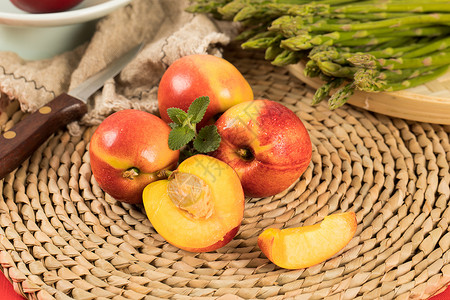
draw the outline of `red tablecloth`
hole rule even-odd
[[[0,300],[21,300],[25,299],[15,292],[12,285],[6,278],[3,274],[4,273],[0,272]]]
[[[11,283],[5,277],[1,271],[0,274],[0,300],[25,300],[21,296],[16,293],[13,288]],[[430,298],[430,300],[446,300],[450,299],[450,288],[448,288],[442,293]]]

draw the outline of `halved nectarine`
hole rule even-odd
[[[223,162],[210,156],[202,155],[195,155],[183,161],[167,180],[162,180],[151,183],[143,190],[143,200],[146,213],[154,228],[166,241],[179,248],[193,252],[205,252],[215,250],[227,244],[237,233],[243,218],[244,206],[244,193],[238,176],[232,168]]]
[[[342,213],[334,214],[325,217],[321,223],[302,227],[281,229],[273,228],[268,228],[261,233],[258,238],[258,245],[269,260],[280,267],[288,269],[295,269],[306,268],[320,263],[332,257],[347,245],[353,237],[356,231],[357,226],[356,217],[354,212],[346,212]]]

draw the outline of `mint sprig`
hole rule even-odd
[[[177,108],[168,108],[167,111],[168,115],[172,121],[176,124],[181,125],[186,121],[187,117],[187,113],[181,109]]]
[[[221,139],[216,126],[214,125],[209,125],[204,127],[199,131],[199,132],[193,143],[195,149],[202,153],[206,153],[211,152],[215,150],[219,147]]]
[[[208,96],[202,96],[193,101],[186,112],[181,109],[175,107],[167,109],[167,112],[170,118],[173,122],[169,124],[172,129],[169,135],[169,148],[172,150],[181,150],[184,146],[184,156],[190,156],[199,153],[207,153],[216,150],[220,144],[221,138],[215,125],[209,125],[202,128],[197,133],[197,124],[201,122],[205,114],[210,101]]]
[[[210,103],[210,101],[209,97],[205,96],[196,99],[192,102],[188,109],[187,114],[191,119],[191,123],[195,124],[200,123],[203,118]]]
[[[196,132],[190,128],[181,126],[173,127],[169,134],[169,148],[172,150],[178,150],[180,149],[194,139]]]

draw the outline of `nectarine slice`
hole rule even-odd
[[[216,250],[229,242],[237,233],[243,218],[244,206],[244,193],[238,176],[232,168],[223,162],[210,156],[202,155],[195,155],[183,161],[168,179],[156,181],[150,184],[144,189],[143,196],[144,207],[147,215],[154,228],[166,241],[179,248],[193,252],[204,252]]]
[[[270,261],[280,267],[288,269],[297,269],[306,268],[320,263],[332,257],[346,246],[354,236],[357,226],[356,217],[354,212],[346,212],[342,213],[334,214],[325,217],[321,223],[302,227],[281,229],[273,228],[268,228],[261,233],[258,238],[258,245],[262,251]]]

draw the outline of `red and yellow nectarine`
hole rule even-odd
[[[143,111],[127,109],[115,113],[106,118],[97,128],[91,138],[89,148],[91,169],[96,180],[102,189],[117,200],[129,203],[142,203],[142,190],[151,182],[161,178],[161,171],[174,169],[179,159],[179,151],[169,150],[168,141],[170,127],[157,116]]]
[[[146,213],[156,231],[167,241],[173,245],[182,249],[193,252],[205,252],[215,250],[227,244],[237,233],[243,218],[244,206],[244,194],[238,177],[232,168],[221,161],[209,156],[198,154],[184,160],[172,174],[165,180],[156,181],[148,185],[143,191],[143,202]]]
[[[262,197],[271,196],[283,191],[295,182],[307,168],[310,162],[312,154],[312,146],[308,132],[299,117],[292,111],[278,102],[266,100],[255,100],[250,102],[240,103],[229,109],[217,120],[216,124],[221,140],[219,148],[210,154],[227,163],[236,171],[240,178],[246,195],[254,197]]]
[[[171,64],[163,75],[160,82],[158,90],[158,103],[160,115],[163,120],[167,122],[172,122],[167,113],[168,108],[175,107],[187,111],[191,103],[197,98],[203,96],[209,96],[210,103],[203,119],[198,125],[201,128],[208,124],[214,123],[213,118],[216,115],[223,112],[234,105],[241,102],[253,100],[253,92],[249,84],[236,67],[226,60],[212,55],[206,55],[196,54],[182,57]]]
[[[334,214],[325,217],[321,223],[302,227],[281,229],[273,228],[268,228],[261,233],[258,238],[258,245],[267,258],[275,264],[283,268],[290,269],[295,269],[306,268],[320,263],[330,258],[346,246],[354,236],[357,226],[356,218],[354,212],[346,212],[342,213]]]

